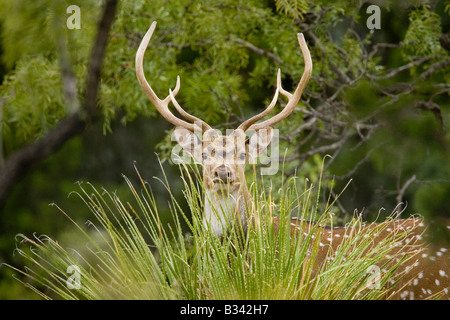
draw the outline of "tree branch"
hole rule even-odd
[[[334,62],[330,60],[329,62],[328,62],[331,69],[333,71],[337,74],[339,78],[344,84],[348,84],[352,82],[349,76],[342,71]],[[312,46],[315,46],[326,55],[326,51],[324,47],[320,42],[316,35],[310,29],[306,31],[304,31],[305,36],[310,40]]]
[[[399,207],[399,212],[401,212],[404,205],[403,201],[404,195],[411,184],[415,182],[416,180],[416,175],[412,175],[404,184],[398,191],[397,198],[396,196],[396,201]]]
[[[74,115],[67,117],[62,120],[42,138],[23,147],[8,157],[0,173],[0,208],[4,203],[9,193],[15,184],[25,173],[32,165],[39,162],[55,152],[68,140],[74,136],[81,133],[85,127],[85,122],[80,118],[79,114],[74,114]]]
[[[400,67],[390,70],[385,74],[381,76],[377,76],[371,77],[376,80],[387,79],[391,78],[404,71],[420,65],[428,60],[430,60],[430,57],[421,57],[407,64],[403,65]]]
[[[439,69],[444,68],[450,65],[450,59],[448,59],[430,66],[430,68],[421,74],[418,80],[421,81],[422,81]]]
[[[239,44],[253,52],[261,56],[265,56],[273,60],[276,64],[280,65],[284,64],[284,61],[277,55],[273,53],[258,47],[257,47],[251,43],[244,40],[240,38],[234,37],[230,39]]]
[[[106,0],[102,17],[100,21],[96,38],[92,51],[87,75],[84,107],[93,122],[97,120],[99,116],[97,105],[98,90],[99,88],[101,77],[101,71],[103,59],[109,37],[109,32],[114,19],[118,1],[116,0]]]
[[[2,170],[4,166],[5,162],[3,150],[2,128],[3,118],[3,112],[4,100],[1,96],[0,98],[0,170]]]

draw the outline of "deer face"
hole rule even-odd
[[[273,136],[273,131],[271,128],[261,129],[248,136],[240,129],[233,130],[229,135],[223,135],[217,130],[209,129],[203,135],[201,139],[194,133],[184,128],[177,127],[174,132],[175,139],[182,148],[198,162],[202,164],[204,184],[207,190],[214,190],[219,192],[236,193],[245,181],[244,173],[246,163],[255,163],[256,158],[265,150],[270,143]]]

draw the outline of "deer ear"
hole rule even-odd
[[[182,127],[176,127],[173,133],[173,136],[177,142],[182,148],[186,152],[197,161],[201,161],[202,157],[201,158],[202,150],[202,142],[193,132]]]
[[[263,129],[258,130],[252,135],[248,141],[248,147],[249,155],[253,158],[255,158],[261,155],[266,149],[270,143],[274,134],[274,132],[272,128],[268,127]]]

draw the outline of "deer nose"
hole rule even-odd
[[[232,178],[232,174],[230,169],[224,165],[220,165],[215,169],[214,176],[222,181],[222,182],[227,183],[231,182]]]

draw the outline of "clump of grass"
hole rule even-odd
[[[233,229],[225,236],[219,239],[202,220],[204,195],[198,173],[182,166],[182,178],[185,188],[184,193],[190,212],[184,212],[182,207],[172,194],[166,177],[162,181],[171,197],[169,205],[173,221],[167,226],[162,225],[155,199],[148,184],[139,176],[141,184],[137,189],[128,178],[124,178],[134,199],[134,203],[123,203],[116,195],[105,190],[98,190],[90,184],[79,186],[80,191],[76,193],[91,211],[94,218],[88,227],[78,224],[66,213],[58,207],[74,224],[87,244],[84,248],[69,249],[47,236],[33,236],[17,235],[21,242],[17,250],[28,262],[26,268],[10,267],[22,274],[17,278],[45,299],[57,298],[64,299],[378,299],[386,297],[386,290],[392,282],[394,272],[401,262],[382,266],[387,270],[379,275],[379,285],[375,288],[370,287],[371,275],[367,270],[384,260],[392,244],[407,236],[408,230],[403,234],[396,234],[374,246],[372,238],[387,226],[388,222],[357,232],[361,224],[360,218],[356,218],[346,226],[355,232],[343,242],[336,252],[329,252],[329,258],[321,267],[315,261],[320,245],[321,226],[331,223],[333,203],[320,204],[319,200],[320,186],[305,185],[300,191],[295,179],[286,180],[278,191],[267,190],[254,179],[250,189],[254,199],[254,207],[260,218],[260,224],[250,224],[245,236],[238,227]],[[290,235],[290,218],[293,214],[304,220],[318,217],[310,232],[301,232],[295,237]],[[74,266],[80,278],[76,288],[70,283]],[[272,216],[279,216],[282,222],[276,233],[271,222]],[[182,227],[183,223],[188,225],[187,233]]]

